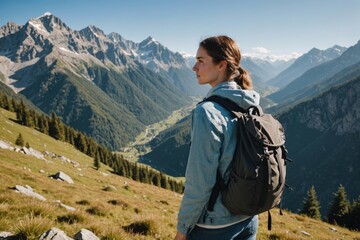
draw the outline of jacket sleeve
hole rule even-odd
[[[216,172],[219,164],[220,150],[223,136],[222,131],[222,126],[217,115],[203,108],[204,104],[198,106],[194,111],[193,116],[191,140],[191,144],[186,171],[185,175],[186,179],[184,194],[178,216],[178,222],[177,229],[180,233],[185,234],[196,225],[204,209],[207,204],[216,181]],[[204,103],[208,105],[213,103]]]

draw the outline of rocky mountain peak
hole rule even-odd
[[[16,24],[16,23],[9,21],[9,22],[5,24],[5,25],[0,28],[0,38],[14,33],[18,31],[20,28],[21,27]]]
[[[81,30],[80,29],[80,33],[84,36],[89,40],[91,40],[95,38],[102,38],[107,37],[103,31],[99,28],[93,25],[89,25],[89,26]]]
[[[152,37],[150,36],[148,37],[140,43],[139,42],[139,47],[141,48],[145,48],[150,46],[159,45],[160,45],[159,42],[158,42]]]
[[[61,21],[61,19],[48,12],[34,19],[30,19],[27,23],[27,25],[28,25],[37,31],[38,33],[46,36],[50,34],[58,34],[58,32],[66,31],[67,32],[72,31],[66,24]]]

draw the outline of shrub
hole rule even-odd
[[[101,240],[123,240],[128,239],[128,235],[127,237],[126,234],[123,229],[119,228],[111,227],[113,228],[107,229],[107,230],[103,235],[103,237],[101,237]]]
[[[123,227],[124,230],[129,233],[144,235],[146,236],[151,235],[155,235],[157,232],[158,231],[155,223],[153,220],[145,220],[143,221],[139,221],[132,223],[129,225]]]
[[[76,204],[81,205],[90,205],[90,202],[87,200],[79,200],[81,201],[77,201]]]
[[[59,216],[57,217],[57,221],[61,223],[65,222],[69,224],[80,223],[82,223],[84,221],[84,217],[81,215],[77,213],[69,213],[71,214],[63,215],[64,216]]]
[[[102,206],[93,206],[93,207],[86,209],[86,212],[92,215],[101,216],[106,216],[107,214],[107,213],[106,209]]]
[[[110,185],[111,186],[107,186],[102,189],[104,191],[111,192],[112,191],[116,191],[116,188],[115,187]]]
[[[129,208],[129,204],[121,200],[110,200],[107,202],[113,205],[120,206],[121,206],[123,210],[127,210]]]
[[[162,200],[160,200],[160,204],[161,203],[165,205],[169,205],[170,204],[166,201]]]

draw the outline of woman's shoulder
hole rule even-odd
[[[232,119],[231,113],[218,103],[207,101],[208,102],[203,102],[199,104],[198,104],[193,113],[195,118],[198,119],[208,120],[209,122],[218,127],[225,125],[227,125],[227,122],[231,119]]]

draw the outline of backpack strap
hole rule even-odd
[[[212,190],[212,192],[210,196],[207,208],[208,211],[212,212],[214,208],[215,203],[218,197],[221,190],[222,188],[223,190],[226,186],[224,181],[218,169],[217,171],[216,182]]]
[[[209,101],[217,103],[228,110],[230,112],[235,116],[233,117],[240,117],[239,113],[245,113],[246,111],[235,103],[235,102],[229,99],[216,95],[212,95],[206,98],[202,101],[200,103],[204,102]]]
[[[242,113],[246,112],[245,110],[240,107],[234,102],[229,99],[221,97],[216,95],[212,95],[200,102],[199,104],[204,102],[209,101],[217,103],[228,110],[230,112],[231,112],[234,117],[240,118],[242,114]],[[226,185],[223,178],[220,173],[218,169],[217,171],[216,182],[212,190],[212,192],[210,196],[207,208],[208,211],[212,212],[214,208],[215,203],[219,195],[220,191],[226,187]]]

